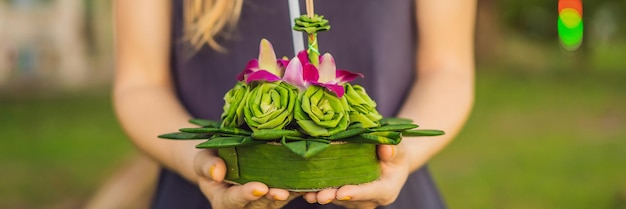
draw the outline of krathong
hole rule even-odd
[[[418,126],[408,119],[383,117],[376,109],[376,104],[362,86],[350,84],[352,80],[364,76],[358,73],[337,69],[334,58],[330,53],[320,54],[317,45],[317,32],[328,30],[330,26],[323,16],[313,15],[304,15],[297,19],[294,29],[309,33],[309,48],[298,53],[296,57],[289,59],[278,59],[271,43],[265,39],[260,42],[258,58],[251,60],[237,77],[238,83],[223,96],[225,103],[220,121],[201,119],[191,119],[190,122],[201,127],[183,128],[178,132],[160,135],[159,138],[174,139],[194,139],[207,140],[195,146],[199,148],[216,149],[228,166],[226,181],[242,184],[252,181],[260,181],[271,187],[283,188],[295,191],[311,191],[350,184],[366,183],[377,179],[380,175],[380,167],[376,154],[376,145],[398,145],[403,137],[426,136],[440,135],[444,132],[437,130],[417,130]]]

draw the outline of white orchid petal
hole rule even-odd
[[[279,77],[282,77],[282,73],[277,63],[277,59],[272,44],[266,39],[262,39],[260,43],[259,58],[258,57],[259,63],[259,68],[267,71]]]
[[[303,68],[301,63],[297,57],[294,57],[288,64],[286,68],[285,73],[282,79],[284,81],[290,84],[299,88],[305,88],[305,83],[303,77]]]
[[[323,83],[330,83],[335,81],[336,73],[336,67],[334,59],[331,54],[327,53],[322,56],[321,62],[319,66],[319,78],[318,82]]]

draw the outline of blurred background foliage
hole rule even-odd
[[[451,208],[600,208],[613,209],[626,208],[626,35],[626,0],[584,1],[585,36],[581,48],[572,52],[560,48],[557,32],[557,1],[534,0],[518,1],[480,0],[476,38],[477,66],[476,102],[474,111],[466,127],[454,143],[433,159],[429,166]],[[113,64],[111,0],[0,0],[0,134],[0,208],[83,208],[104,182],[135,158],[136,153],[117,124],[112,110],[109,91]]]

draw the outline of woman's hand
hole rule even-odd
[[[396,200],[410,172],[409,164],[405,155],[400,146],[386,145],[379,145],[377,150],[382,170],[381,177],[376,181],[361,185],[349,185],[343,186],[337,189],[328,189],[320,191],[316,193],[308,193],[304,195],[304,199],[310,203],[316,203],[325,204],[332,203],[343,206],[347,208],[370,209],[391,204]]]
[[[198,184],[201,190],[211,203],[212,208],[219,209],[276,209],[280,208],[299,195],[283,189],[269,188],[264,184],[259,182],[250,182],[243,185],[232,185],[223,182],[226,172],[226,166],[223,160],[217,156],[213,150],[202,150],[195,156],[194,163],[194,168],[198,176]]]

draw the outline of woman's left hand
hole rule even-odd
[[[398,196],[410,172],[409,164],[406,156],[399,146],[389,145],[379,145],[377,150],[381,166],[381,175],[378,180],[366,184],[358,185],[349,185],[343,186],[337,189],[328,189],[313,193],[308,193],[304,195],[304,199],[310,203],[328,204],[332,203],[343,206],[347,208],[369,209],[373,209],[379,206],[383,206],[388,205],[394,202]]]

